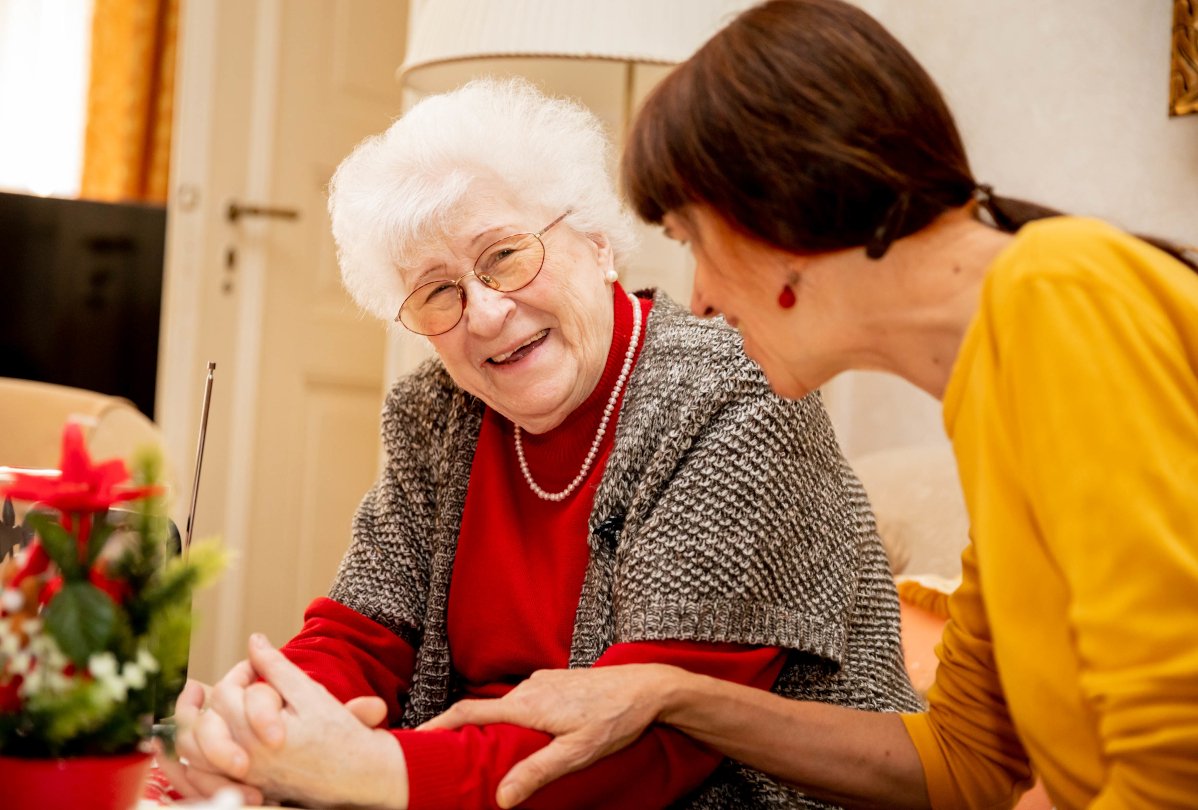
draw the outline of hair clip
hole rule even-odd
[[[900,193],[887,211],[873,236],[865,246],[867,257],[874,260],[882,258],[896,238],[903,225],[910,203],[910,195],[905,191]]]

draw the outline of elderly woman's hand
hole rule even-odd
[[[347,804],[401,808],[407,807],[408,788],[403,750],[387,731],[371,728],[385,719],[386,705],[379,698],[363,698],[344,705],[294,665],[257,633],[249,642],[250,657],[244,668],[239,664],[211,693],[211,713],[220,717],[220,724],[199,719],[197,739],[208,762],[258,788],[269,796],[302,800],[310,804]],[[245,769],[239,770],[238,752],[245,757]]]
[[[175,789],[186,798],[203,798],[211,796],[222,788],[233,787],[239,790],[246,804],[261,804],[264,799],[260,790],[237,780],[244,776],[247,759],[244,751],[232,741],[221,718],[216,713],[203,711],[211,689],[206,685],[196,680],[189,680],[177,699],[175,707],[175,749],[178,759],[167,753],[156,740],[155,751],[157,764]],[[202,717],[208,743],[207,748],[222,766],[215,765],[204,752],[205,748],[197,738]]]
[[[553,742],[513,766],[498,787],[496,801],[502,808],[514,807],[529,798],[538,789],[564,775],[582,768],[634,742],[657,717],[670,679],[683,671],[659,664],[630,664],[587,669],[538,671],[499,700],[462,700],[418,729],[456,728],[468,724],[510,723],[554,734]]]

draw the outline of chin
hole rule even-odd
[[[488,401],[488,405],[525,431],[534,434],[544,433],[560,425],[569,415],[572,409],[567,409],[560,396],[537,397],[535,389],[530,391],[517,403],[498,401]]]
[[[772,391],[777,395],[785,399],[796,400],[803,398],[812,392],[814,388],[806,385],[789,375],[782,377],[767,370],[765,372],[767,381]]]

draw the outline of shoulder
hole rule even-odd
[[[643,351],[631,378],[618,433],[627,441],[650,446],[687,446],[701,435],[715,430],[727,436],[732,434],[749,436],[773,429],[809,448],[826,440],[834,447],[830,425],[817,392],[799,400],[786,400],[773,392],[760,368],[744,354],[740,334],[721,319],[700,319],[688,313],[661,291],[655,291]]]
[[[680,398],[726,394],[739,390],[768,391],[768,385],[759,367],[744,354],[740,334],[722,319],[704,319],[696,317],[681,307],[662,291],[657,290],[639,295],[651,294],[654,304],[649,316],[644,349],[636,370],[639,385],[669,388]]]
[[[1102,220],[1081,217],[1061,216],[1035,221],[1024,226],[1014,237],[1010,246],[997,258],[992,267],[991,284],[997,287],[1016,287],[1041,281],[1105,286],[1119,277],[1113,270],[1120,266],[1131,266],[1170,259],[1147,243]]]
[[[382,418],[383,437],[385,442],[392,443],[404,436],[436,436],[444,434],[453,423],[471,416],[478,418],[482,409],[479,401],[459,388],[439,360],[434,357],[422,363],[415,371],[398,379],[392,386],[384,402]]]

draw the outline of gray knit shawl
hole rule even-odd
[[[588,667],[614,642],[671,639],[777,646],[792,651],[774,691],[787,696],[882,711],[915,711],[922,707],[905,673],[900,645],[897,597],[865,493],[843,458],[817,394],[792,402],[773,395],[758,368],[744,356],[738,334],[721,321],[698,320],[656,292],[643,346],[619,416],[614,445],[594,498],[587,539],[590,555],[575,619],[569,666]],[[384,406],[382,433],[388,459],[384,474],[363,500],[353,522],[353,538],[331,591],[332,598],[398,633],[417,648],[414,678],[401,723],[408,728],[437,715],[457,697],[447,631],[447,606],[458,535],[484,405],[457,387],[440,363],[433,359],[394,386]],[[825,807],[730,759],[678,807]]]

